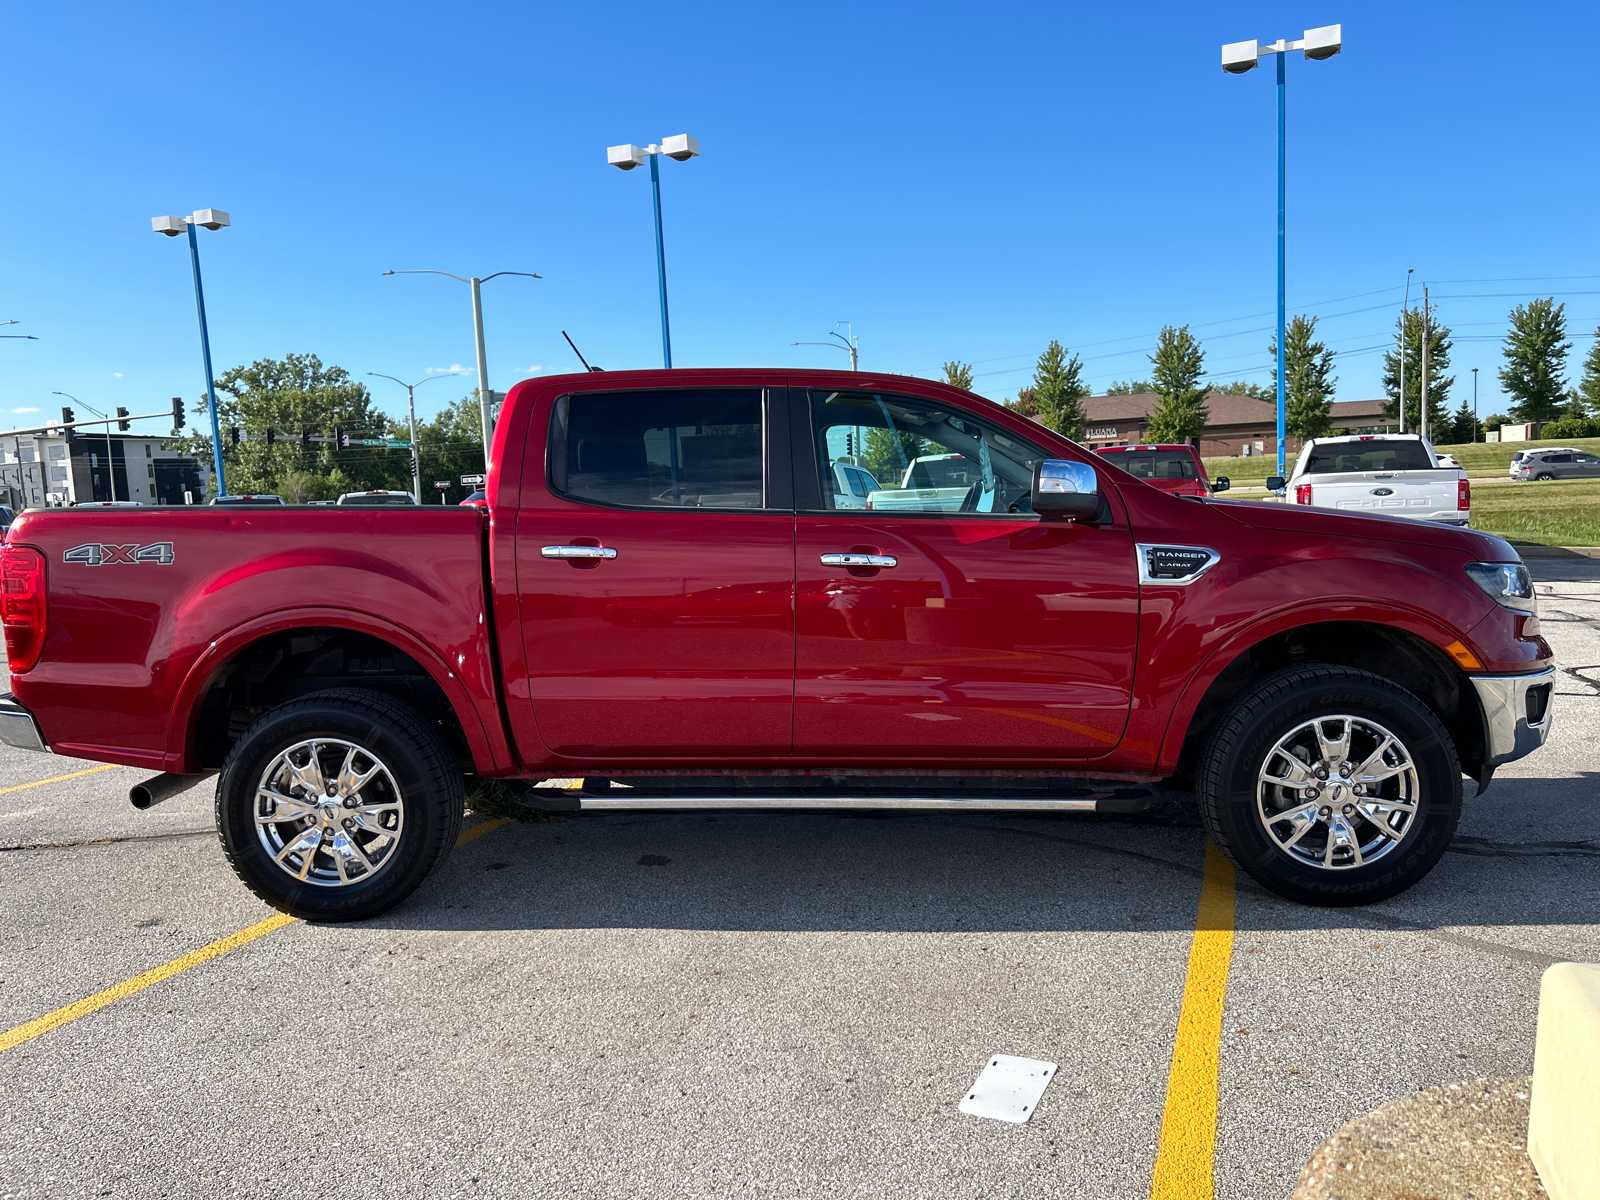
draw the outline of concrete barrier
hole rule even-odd
[[[1544,973],[1541,986],[1529,1124],[1528,1152],[1551,1200],[1592,1200],[1600,1195],[1600,964],[1558,963]]]

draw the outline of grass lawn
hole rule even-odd
[[[1600,480],[1573,480],[1474,487],[1472,497],[1472,527],[1504,537],[1514,542],[1575,546],[1600,546]]]
[[[1558,445],[1578,447],[1600,455],[1600,439],[1573,439],[1564,441],[1554,440],[1435,446],[1436,452],[1453,454],[1472,477],[1490,475],[1505,477],[1511,460],[1516,450]],[[1276,471],[1276,459],[1274,455],[1245,457],[1208,457],[1203,460],[1208,474],[1214,478],[1218,475],[1227,475],[1234,484],[1259,484]],[[1287,467],[1292,470],[1294,459],[1290,456]]]

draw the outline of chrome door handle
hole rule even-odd
[[[618,550],[608,547],[575,545],[552,545],[541,548],[541,556],[548,559],[616,559]]]
[[[897,558],[889,555],[850,553],[830,553],[820,555],[820,563],[825,566],[892,568],[897,566]]]

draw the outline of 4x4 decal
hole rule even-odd
[[[169,566],[174,560],[173,542],[161,542],[142,546],[135,544],[84,544],[65,551],[62,559],[68,563],[79,563],[91,566],[150,563]]]

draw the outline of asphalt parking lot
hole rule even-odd
[[[591,814],[472,827],[444,868],[402,908],[360,926],[284,925],[0,1052],[0,1197],[722,1196],[1136,1197],[1149,1196],[1204,864],[1204,835],[1180,797],[1143,816]],[[1344,1120],[1425,1086],[1530,1072],[1539,974],[1555,960],[1600,960],[1600,564],[1535,560],[1545,628],[1562,664],[1552,745],[1503,771],[1485,797],[1469,799],[1453,853],[1411,893],[1365,910],[1312,910],[1286,904],[1239,880],[1222,1028],[1215,1162],[1216,1195],[1243,1200],[1286,1197],[1308,1152]],[[212,833],[206,787],[139,814],[125,799],[142,772],[0,749],[0,1031],[15,1029],[270,918],[231,874]],[[1053,1060],[1062,1068],[1028,1125],[1007,1125],[957,1113],[956,1103],[994,1052]]]

